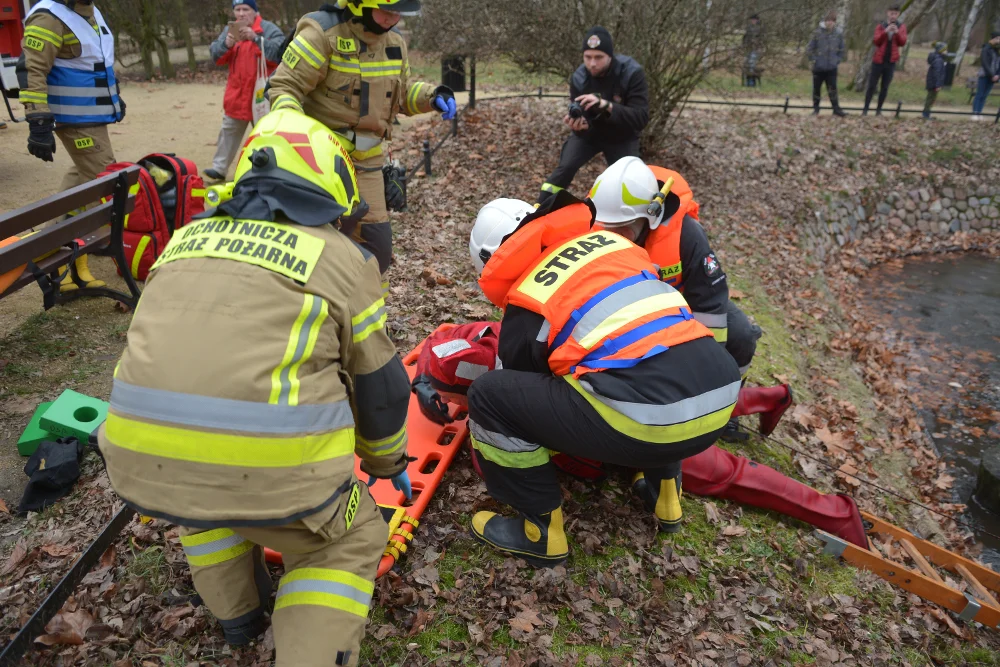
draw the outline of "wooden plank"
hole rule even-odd
[[[972,575],[972,574],[963,564],[957,564],[956,569],[973,591],[974,595],[977,599],[999,609],[1000,605],[988,589]]]
[[[48,221],[53,220],[74,210],[96,203],[103,197],[107,197],[113,194],[119,171],[88,182],[0,216],[0,238],[9,238]],[[138,181],[139,167],[134,166],[123,170],[130,187]]]
[[[966,608],[968,600],[962,592],[947,585],[885,558],[876,552],[861,548],[847,541],[841,557],[852,565],[872,572],[894,585],[959,614]],[[981,606],[973,620],[995,629],[1000,623],[1000,609],[981,601]],[[843,542],[837,538],[826,534],[831,541]],[[907,532],[897,528],[902,534]],[[884,525],[892,526],[882,521]],[[911,536],[911,540],[918,539]]]
[[[0,274],[10,271],[54,249],[94,232],[111,221],[114,205],[114,201],[108,201],[80,214],[59,222],[26,238],[0,249]],[[126,207],[127,212],[134,210],[134,197],[129,197]]]
[[[914,561],[922,573],[932,579],[940,583],[944,583],[943,579],[934,568],[923,556],[910,540],[903,538],[900,542],[907,553]]]
[[[37,261],[37,265],[43,274],[48,274],[68,264],[72,256],[72,251],[66,247],[62,247],[53,254]],[[79,252],[85,254],[105,247],[110,239],[111,232],[109,226],[105,226],[97,231],[83,238],[84,246]],[[26,286],[36,282],[35,276],[29,269],[25,269],[19,278],[6,289],[0,297],[8,295]]]
[[[956,566],[960,564],[967,568],[972,575],[987,588],[1000,594],[1000,575],[987,567],[958,555],[934,544],[920,539],[910,533],[867,512],[861,511],[862,517],[867,521],[873,524],[873,529],[868,533],[880,533],[890,535],[898,540],[909,539],[930,562],[940,567],[957,574]]]

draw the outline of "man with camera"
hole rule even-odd
[[[863,115],[867,115],[876,88],[881,80],[876,110],[876,115],[880,115],[894,74],[895,66],[900,57],[900,51],[907,41],[907,31],[905,26],[899,21],[900,5],[894,3],[886,12],[886,21],[881,23],[876,26],[873,42],[875,47],[872,66],[865,97]]]
[[[585,36],[583,48],[584,62],[570,78],[570,103],[568,112],[563,121],[572,131],[562,147],[559,164],[541,188],[539,202],[543,202],[569,186],[578,170],[598,153],[604,153],[608,166],[625,156],[639,156],[639,137],[648,121],[648,89],[643,67],[630,57],[614,54],[611,34],[604,28],[596,25]]]

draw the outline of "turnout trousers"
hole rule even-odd
[[[194,586],[209,610],[217,617],[229,644],[246,644],[266,629],[265,616],[273,586],[264,559],[263,546],[281,552],[286,572],[279,581],[272,617],[277,667],[325,667],[331,665],[357,665],[378,566],[387,541],[387,527],[365,485],[358,483],[359,503],[350,527],[346,526],[345,503],[339,503],[331,518],[328,510],[285,525],[269,527],[240,527],[205,530],[181,528],[181,543],[191,569]]]
[[[565,379],[546,374],[508,370],[497,370],[486,373],[475,380],[468,393],[469,424],[476,458],[491,496],[523,514],[540,515],[551,511],[561,506],[561,493],[550,451],[642,470],[648,482],[658,488],[661,480],[678,478],[682,460],[706,449],[716,440],[722,429],[684,441],[665,444],[646,442],[632,438],[609,425]]]
[[[592,138],[584,138],[572,132],[563,144],[558,165],[542,186],[541,200],[569,187],[578,170],[599,153],[603,153],[608,167],[625,156],[639,156],[639,138],[620,141],[604,141]]]

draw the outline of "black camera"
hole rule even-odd
[[[571,119],[578,119],[584,117],[585,113],[583,106],[577,101],[573,101],[569,104],[568,113]]]

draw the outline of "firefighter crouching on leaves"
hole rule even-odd
[[[337,8],[330,5],[301,19],[276,71],[270,80],[269,98],[273,109],[291,108],[300,109],[346,139],[357,170],[359,189],[371,209],[355,231],[354,238],[374,253],[384,274],[392,262],[392,232],[386,205],[386,192],[398,186],[383,180],[384,144],[391,139],[393,123],[398,113],[413,115],[439,109],[446,120],[454,117],[456,110],[454,95],[449,88],[411,80],[405,42],[400,34],[392,30],[402,15],[416,13],[420,7],[420,0],[339,0]],[[389,282],[383,277],[383,289],[387,290]]]
[[[93,179],[115,160],[107,125],[123,120],[126,104],[120,99],[114,66],[114,38],[101,13],[90,0],[42,0],[33,6],[25,22],[23,45],[27,82],[20,90],[19,100],[25,107],[29,131],[28,150],[30,154],[46,162],[52,162],[56,150],[55,135],[59,138],[73,165],[63,178],[60,189],[64,191]],[[87,254],[74,260],[77,271],[85,287],[96,288],[106,285],[89,271]],[[59,288],[64,292],[78,289],[69,270],[65,272]]]
[[[487,298],[504,311],[497,350],[502,369],[482,374],[472,383],[468,395],[469,424],[473,446],[490,495],[518,511],[515,519],[481,511],[472,518],[472,533],[480,540],[542,567],[560,563],[569,555],[561,507],[561,492],[549,450],[644,470],[661,530],[679,530],[680,461],[711,446],[726,425],[737,399],[741,381],[736,364],[713,339],[710,330],[693,318],[682,295],[660,279],[644,250],[615,233],[591,229],[593,214],[590,206],[562,190],[534,212],[528,204],[504,198],[490,203],[479,212],[470,240],[471,258],[481,273],[479,283]]]
[[[229,644],[246,643],[263,631],[271,586],[262,546],[282,552],[285,566],[273,612],[277,666],[356,665],[378,564],[386,544],[387,528],[368,490],[354,476],[355,452],[362,458],[362,470],[378,478],[389,479],[408,496],[406,415],[409,395],[407,375],[386,330],[377,261],[348,237],[350,221],[364,212],[348,156],[327,128],[294,110],[271,112],[255,127],[237,166],[234,198],[176,233],[153,268],[129,331],[127,347],[115,374],[108,418],[98,435],[113,489],[138,512],[177,523],[197,591],[219,621]]]
[[[717,342],[723,345],[737,363],[742,378],[746,378],[762,332],[758,326],[751,323],[741,309],[730,301],[726,274],[710,245],[707,235],[698,220],[699,207],[686,180],[677,172],[645,165],[640,158],[626,157],[617,161],[597,178],[589,194],[595,210],[595,228],[612,230],[644,248],[652,262],[657,265],[660,278],[681,292],[691,308],[693,317],[711,330]],[[647,206],[668,179],[673,179],[673,185],[658,216],[647,213]],[[738,425],[734,417],[723,436],[724,440],[742,435],[736,433]],[[750,387],[744,400],[759,397],[750,395],[766,390]]]

